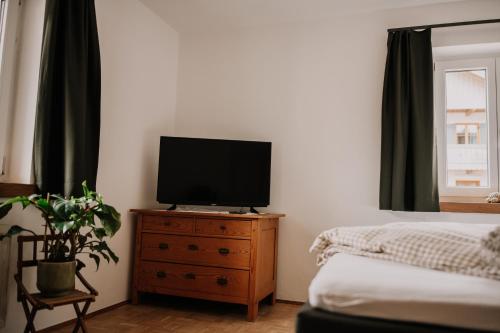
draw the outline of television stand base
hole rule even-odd
[[[176,210],[177,206],[178,205],[174,204],[172,205],[168,208],[165,210],[169,211],[173,211]]]
[[[238,211],[229,211],[230,214],[247,214],[247,212],[242,209],[244,208],[242,208]],[[249,212],[255,214],[260,214],[257,210],[252,207],[251,206]]]

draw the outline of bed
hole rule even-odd
[[[459,333],[488,332],[500,332],[500,281],[486,278],[443,272],[404,264],[342,253],[337,253],[323,265],[311,284],[309,290],[309,302],[299,313],[297,321],[297,333],[321,332],[340,333],[360,332],[373,333],[381,332],[436,333],[454,332]]]

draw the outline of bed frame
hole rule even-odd
[[[357,333],[361,332],[366,333],[486,333],[490,333],[495,331],[490,331],[463,329],[441,326],[409,322],[387,320],[364,317],[360,317],[330,312],[312,307],[306,303],[298,314],[296,324],[296,333]]]

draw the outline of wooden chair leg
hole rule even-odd
[[[36,330],[34,326],[34,321],[37,311],[38,310],[34,307],[33,306],[30,312],[26,299],[22,299],[22,305],[26,316],[27,322],[24,332],[25,333],[31,332],[32,333],[36,333]]]
[[[77,317],[76,323],[73,332],[74,333],[78,332],[80,327],[83,333],[87,333],[88,331],[85,322],[85,317],[88,310],[90,306],[91,301],[87,301],[81,311],[79,307],[77,302],[73,304]]]

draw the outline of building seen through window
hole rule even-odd
[[[487,94],[486,69],[482,70],[459,70],[446,72],[445,79],[446,90],[447,160],[447,185],[451,187],[458,186],[464,186],[485,187],[489,186],[488,171],[488,133]]]

